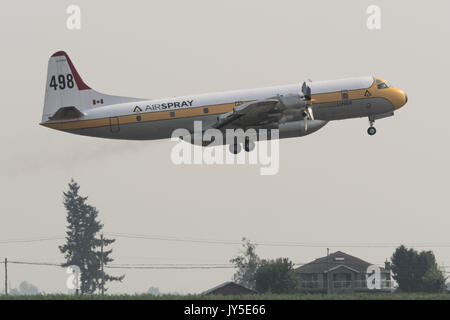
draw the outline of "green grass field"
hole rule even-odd
[[[87,295],[79,296],[60,294],[47,294],[27,296],[10,296],[0,295],[0,300],[8,300],[12,299],[17,300],[450,300],[450,294],[437,294],[415,293],[410,294],[404,293],[379,293],[369,294],[359,293],[357,294],[332,294],[328,295],[314,294],[294,294],[288,295],[266,294],[254,295],[232,296],[226,296],[214,295],[210,296],[190,295],[165,295],[157,296],[145,294],[127,295],[107,295],[103,296],[97,295]]]

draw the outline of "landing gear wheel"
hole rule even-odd
[[[254,150],[255,146],[255,142],[251,141],[250,139],[246,138],[244,145],[244,149],[246,152],[250,152]]]
[[[371,136],[376,134],[376,128],[371,126],[372,127],[369,127],[367,131],[370,136],[371,134]]]
[[[238,144],[230,144],[229,147],[230,152],[234,154],[238,154],[241,150],[241,145],[237,143]]]

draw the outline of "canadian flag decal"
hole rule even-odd
[[[99,104],[103,104],[103,102],[104,104],[103,99],[97,100],[93,99],[93,105]]]

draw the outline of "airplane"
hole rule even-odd
[[[228,129],[279,129],[279,138],[300,137],[313,133],[333,120],[367,117],[370,125],[366,132],[373,136],[376,132],[374,125],[375,120],[391,116],[409,101],[406,93],[400,89],[392,86],[385,80],[374,76],[358,77],[324,81],[307,81],[290,85],[158,99],[143,99],[109,95],[91,89],[82,79],[66,52],[58,51],[49,58],[44,107],[41,125],[50,128],[76,134],[104,138],[138,140],[150,140],[170,138],[174,130],[181,128],[194,132],[194,121],[202,121],[202,130],[215,129],[224,132]],[[244,141],[235,140],[229,144],[230,151],[235,154],[241,151],[241,143],[245,151],[250,152],[255,148],[255,142],[246,137]],[[202,141],[202,146],[213,145],[210,141]],[[226,141],[219,141],[218,144],[226,144]]]

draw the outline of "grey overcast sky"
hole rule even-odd
[[[448,79],[450,64],[448,1],[384,1],[380,0],[316,1],[197,1],[42,1],[8,1],[0,12],[0,32],[3,46],[0,51],[2,112],[0,174],[0,240],[64,236],[66,223],[62,195],[71,177],[80,183],[82,194],[89,196],[89,203],[97,207],[106,232],[239,241],[244,236],[256,241],[324,244],[320,247],[285,247],[259,246],[257,251],[262,258],[288,257],[295,262],[306,262],[325,255],[327,245],[374,263],[382,263],[392,255],[393,247],[347,247],[362,244],[415,244],[434,251],[440,264],[450,266],[450,240],[449,189],[449,122],[450,117]],[[42,112],[48,57],[57,50],[67,51],[84,80],[93,88],[105,93],[146,98],[153,98],[304,82],[307,78],[322,80],[374,74],[407,91],[409,102],[392,117],[377,121],[377,135],[367,136],[368,119],[331,122],[321,130],[307,137],[283,140],[280,144],[280,170],[276,176],[261,176],[256,165],[228,166],[176,166],[170,161],[171,141],[114,141],[71,135],[39,126]],[[240,251],[240,245],[206,244],[118,238],[112,251],[116,263],[225,263]],[[206,270],[111,270],[113,274],[126,273],[124,282],[110,285],[110,292],[143,292],[153,285],[164,292],[179,291],[197,293],[232,278],[233,269]],[[62,269],[44,266],[10,265],[9,274],[12,288],[25,279],[47,292],[65,292],[66,272]],[[63,240],[29,243],[0,243],[0,258],[23,261],[60,262],[64,259],[57,249]],[[66,9],[72,3],[81,7],[81,30],[70,31],[66,27]],[[371,3],[381,7],[381,30],[368,30],[366,9]]]

